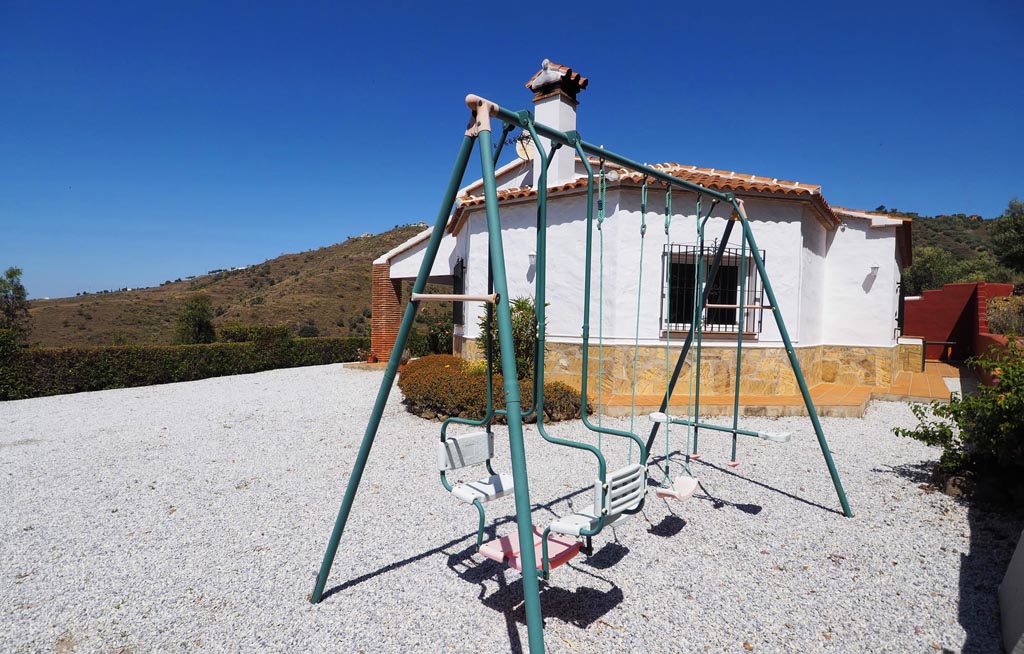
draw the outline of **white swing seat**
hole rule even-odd
[[[638,464],[631,464],[607,475],[608,492],[603,494],[600,480],[595,481],[593,507],[555,520],[550,526],[552,532],[579,537],[582,531],[593,531],[599,526],[602,513],[605,517],[604,526],[615,526],[627,520],[632,514],[625,512],[636,508],[643,499],[646,491],[646,468]]]
[[[437,444],[438,469],[442,472],[459,469],[474,465],[484,464],[494,456],[494,436],[490,433],[480,431],[449,438]],[[471,482],[459,483],[452,488],[451,494],[467,504],[478,500],[485,503],[514,493],[514,485],[512,476],[507,474],[496,474]]]
[[[785,443],[791,441],[791,433],[787,432],[778,433],[766,432],[756,432],[756,437],[771,442]],[[649,418],[653,423],[667,424],[673,422],[673,417],[663,412],[654,412],[649,414]],[[691,455],[691,458],[697,458],[696,455]]]
[[[691,498],[694,494],[698,487],[698,482],[695,478],[687,476],[679,476],[675,480],[671,487],[660,487],[656,489],[656,496],[660,498],[673,499],[680,501],[685,501]]]
[[[476,499],[485,503],[514,493],[513,476],[506,474],[497,474],[472,482],[458,484],[453,487],[451,494],[466,503],[473,503]]]

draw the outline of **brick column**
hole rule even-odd
[[[371,350],[379,360],[387,361],[396,342],[402,319],[401,294],[401,281],[390,279],[390,263],[374,263],[372,269],[372,287]]]

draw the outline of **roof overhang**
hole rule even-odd
[[[901,268],[912,266],[913,255],[912,234],[912,221],[910,217],[838,207],[833,207],[834,212],[841,218],[868,221],[870,229],[895,228],[897,246]]]

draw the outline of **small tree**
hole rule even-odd
[[[994,221],[993,228],[992,241],[999,260],[1002,264],[1018,272],[1024,272],[1024,202],[1014,197],[1009,203],[1005,213]]]
[[[954,473],[967,470],[1024,469],[1024,347],[1011,335],[1005,349],[992,351],[980,357],[969,359],[968,364],[985,371],[994,377],[994,385],[981,385],[976,393],[961,397],[954,395],[949,403],[936,403],[929,405],[913,405],[913,411],[919,423],[914,429],[896,428],[892,429],[897,436],[909,437],[943,449],[938,466],[943,473]]]
[[[26,345],[31,328],[31,319],[29,313],[29,304],[26,291],[21,281],[22,270],[15,267],[9,267],[0,279],[0,332],[4,340],[20,345]]]
[[[175,342],[179,344],[189,344],[212,343],[217,339],[212,321],[214,315],[213,304],[209,294],[193,294],[188,300],[182,313],[179,317],[177,323]]]
[[[928,246],[914,248],[913,257],[913,264],[908,268],[903,277],[903,284],[907,295],[915,296],[921,294],[924,290],[939,289],[946,283],[952,283],[958,280],[959,272],[957,258],[951,253],[938,247]]]
[[[519,297],[511,301],[511,316],[514,353],[517,369],[517,376],[522,379],[533,375],[534,352],[537,344],[536,315],[535,300],[531,297]],[[496,311],[491,328],[494,358],[494,372],[501,373],[501,351],[499,341]],[[480,335],[475,339],[480,353],[486,353],[487,335],[487,321],[485,314],[479,318]]]

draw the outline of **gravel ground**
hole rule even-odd
[[[306,603],[381,374],[327,366],[0,404],[0,652],[122,652],[178,651],[499,652],[527,648],[520,576],[474,554],[475,511],[445,493],[434,470],[438,425],[407,414],[393,394],[328,586],[335,591],[318,607]],[[643,514],[597,538],[593,558],[577,557],[541,586],[549,651],[877,652],[1000,651],[996,588],[1022,527],[1021,518],[990,514],[921,487],[937,450],[891,434],[891,426],[914,424],[908,405],[874,402],[863,419],[822,420],[857,517],[844,519],[807,418],[743,419],[743,426],[795,433],[788,445],[742,440],[740,468],[726,468],[728,436],[702,436],[705,459],[694,471],[718,502],[700,493],[684,505],[651,498]],[[595,472],[591,458],[545,443],[530,426],[526,432],[531,498],[539,524],[580,504]],[[513,500],[507,497],[489,505],[500,534],[512,529]],[[605,438],[612,468],[625,464],[626,445]],[[552,428],[559,435],[582,435],[577,421]],[[507,450],[500,445],[499,468],[509,470]]]

